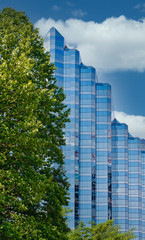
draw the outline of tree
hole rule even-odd
[[[0,235],[0,239],[6,240],[31,239],[39,240],[54,239],[65,239],[65,233],[68,229],[63,212],[63,206],[68,204],[68,198],[67,191],[69,186],[63,169],[64,159],[61,147],[65,143],[63,129],[68,119],[69,112],[63,102],[65,98],[62,89],[57,87],[56,82],[53,76],[54,70],[54,65],[50,63],[50,57],[43,47],[43,39],[39,36],[38,29],[35,29],[25,14],[10,8],[7,8],[0,12],[0,137]]]
[[[68,239],[71,240],[127,240],[134,239],[135,237],[133,233],[133,229],[129,231],[124,233],[120,231],[120,228],[116,225],[114,225],[113,220],[109,220],[104,223],[101,223],[97,225],[93,224],[89,227],[87,227],[82,223],[81,222],[75,230],[71,230],[69,234],[68,235]]]

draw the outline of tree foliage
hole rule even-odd
[[[31,239],[37,239],[41,240],[48,239],[65,239],[65,232],[68,230],[63,213],[63,205],[68,205],[68,198],[67,194],[68,186],[67,180],[63,168],[63,154],[60,146],[64,144],[63,129],[68,119],[68,113],[63,102],[65,97],[61,88],[57,88],[56,81],[53,77],[54,67],[50,62],[50,55],[44,50],[43,43],[43,39],[40,37],[37,29],[35,29],[25,14],[10,8],[7,8],[0,12],[0,239],[6,240]],[[57,163],[57,168],[54,167]]]
[[[134,239],[135,237],[132,230],[129,231],[124,233],[120,231],[120,228],[116,225],[114,225],[113,220],[109,220],[104,223],[101,223],[97,225],[92,224],[92,226],[91,227],[87,227],[82,223],[81,222],[75,230],[71,230],[69,234],[68,235],[68,239],[71,240],[127,240]]]

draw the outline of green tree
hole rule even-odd
[[[89,227],[87,227],[82,223],[80,223],[76,229],[70,231],[70,232],[68,235],[68,239],[71,240],[127,240],[134,239],[135,237],[132,230],[129,231],[124,233],[120,231],[120,228],[116,225],[114,225],[113,220],[109,220],[104,223],[101,223],[97,225],[93,224]]]
[[[57,87],[56,81],[53,77],[54,67],[50,62],[50,57],[43,47],[43,39],[39,36],[38,29],[35,29],[25,14],[10,8],[5,8],[0,13],[0,239],[7,240],[29,239],[42,240],[65,239],[65,234],[68,230],[65,217],[63,213],[63,206],[68,204],[68,198],[67,191],[69,186],[63,169],[64,159],[61,146],[65,143],[63,129],[68,119],[69,112],[63,102],[65,98],[62,89]]]

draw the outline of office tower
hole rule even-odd
[[[130,228],[135,227],[136,240],[140,240],[145,238],[145,144],[145,140],[141,140],[133,137],[128,133],[128,126],[123,123],[119,123],[115,118],[111,123],[111,86],[106,83],[98,83],[95,68],[83,64],[78,50],[68,48],[63,37],[55,28],[51,28],[47,37],[47,46],[50,50],[51,58],[51,62],[55,63],[56,70],[54,76],[56,77],[58,85],[63,88],[66,96],[65,103],[71,109],[70,116],[70,122],[66,124],[65,132],[66,146],[62,147],[65,158],[65,168],[70,184],[70,201],[69,205],[72,210],[69,214],[69,228],[75,228],[80,220],[87,224],[93,221],[97,224],[105,221],[109,219],[114,219],[115,223],[121,226],[122,231],[128,231]]]
[[[96,224],[101,223],[99,222],[104,222],[108,219],[111,219],[112,215],[111,190],[111,87],[109,84],[97,83],[96,86],[96,118],[95,122],[96,126],[96,134],[95,138],[96,144],[96,157],[95,161],[96,169],[96,220]]]
[[[66,141],[66,146],[63,147],[63,151],[65,156],[65,168],[67,172],[67,176],[69,177],[70,181],[70,203],[69,207],[73,210],[69,215],[70,226],[73,227],[75,226],[75,221],[79,220],[78,219],[79,203],[79,69],[80,59],[79,52],[76,50],[69,50],[67,47],[64,53],[64,83],[63,81],[64,92],[67,96],[65,102],[70,109],[71,107],[70,118],[70,123],[67,123],[65,131]]]
[[[112,123],[112,219],[115,219],[115,224],[120,225],[123,232],[124,231],[128,231],[129,228],[128,223],[128,211],[129,205],[128,207],[129,197],[129,190],[128,184],[129,186],[128,175],[128,125],[119,123],[115,118]]]
[[[65,167],[70,184],[70,203],[69,205],[72,211],[69,215],[69,227],[74,228],[78,223],[78,221],[82,221],[86,224],[91,221],[97,222],[97,223],[106,221],[108,217],[111,218],[111,140],[111,87],[109,84],[97,83],[96,70],[92,67],[86,66],[81,62],[79,51],[75,49],[69,49],[66,45],[63,37],[55,28],[51,28],[48,35],[47,40],[49,44],[51,56],[51,62],[54,62],[56,67],[55,76],[58,82],[58,85],[63,87],[66,97],[65,102],[70,109],[71,107],[70,119],[70,123],[67,123],[65,130],[66,146],[62,146],[65,158]]]
[[[84,221],[85,224],[91,221],[95,220],[96,215],[95,202],[95,184],[96,186],[95,179],[95,89],[96,75],[94,67],[86,67],[81,62],[79,72],[80,70],[79,93],[79,97],[80,101],[79,108],[80,113],[79,116],[79,125],[80,123],[79,130],[79,221]]]
[[[141,170],[142,172],[141,163],[141,141],[139,138],[135,138],[130,135],[129,134],[128,143],[128,149],[129,169],[129,216],[129,229],[135,227],[135,233],[138,238],[138,239],[142,239],[142,175]]]

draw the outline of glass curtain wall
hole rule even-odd
[[[80,183],[79,194],[79,221],[83,221],[86,224],[93,220],[95,221],[95,75],[96,77],[95,69],[91,67],[87,67],[82,64],[80,66],[80,136],[79,134],[80,142],[80,149],[79,156],[80,160],[79,167],[79,179]]]
[[[51,57],[51,62],[56,64],[55,65],[56,69],[54,75],[56,77],[57,81],[57,85],[60,87],[64,86],[63,85],[63,81],[64,63],[64,39],[62,35],[53,27],[54,28],[51,28],[48,34],[46,39],[47,43],[47,48],[50,49]]]
[[[142,166],[142,239],[145,239],[145,151],[143,151],[141,152]]]
[[[109,84],[101,83],[96,83],[96,136],[96,223],[104,222],[111,218],[111,87]]]
[[[79,204],[79,74],[80,56],[78,51],[74,49],[70,49],[64,45],[64,38],[55,28],[51,28],[48,34],[47,39],[49,46],[47,46],[50,50],[51,58],[51,62],[55,63],[56,70],[55,71],[54,77],[56,77],[58,86],[64,88],[64,92],[66,96],[65,102],[71,110],[69,118],[70,118],[70,122],[66,124],[65,133],[66,142],[66,146],[62,147],[65,158],[65,166],[66,174],[69,180],[70,186],[69,191],[70,197],[69,206],[73,212],[68,213],[69,223],[69,228],[73,228],[77,225],[79,214],[79,208],[78,210]]]
[[[69,118],[70,118],[70,122],[66,124],[65,132],[66,140],[66,146],[63,147],[63,150],[65,158],[65,166],[66,174],[68,178],[70,183],[69,194],[70,199],[69,204],[70,209],[71,208],[72,212],[69,213],[69,227],[73,228],[77,225],[79,214],[79,70],[80,58],[79,53],[77,50],[65,48],[64,53],[64,92],[66,96],[66,97],[65,101],[64,101],[71,110]]]
[[[128,125],[119,123],[115,118],[112,123],[112,219],[115,219],[114,223],[118,225],[120,225],[122,231],[128,231]]]
[[[51,28],[47,36],[47,49],[50,49],[51,58],[51,62],[55,64],[56,69],[54,75],[56,77],[58,86],[64,88],[64,92],[66,96],[65,102],[71,110],[70,115],[70,122],[66,124],[65,132],[66,146],[62,147],[65,158],[65,168],[70,184],[70,203],[69,205],[72,210],[69,214],[69,228],[75,228],[80,220],[87,224],[91,221],[98,223],[103,222],[109,219],[115,219],[115,223],[120,225],[123,231],[128,231],[129,228],[135,227],[136,240],[145,239],[145,155],[145,140],[141,140],[128,135],[128,129],[127,125],[120,123],[116,120],[113,121],[111,130],[111,85],[104,83],[96,83],[96,73],[94,68],[85,66],[81,63],[79,51],[73,49],[69,49],[65,44],[63,36],[54,28]]]
[[[129,164],[129,229],[135,227],[134,233],[135,233],[137,237],[136,238],[137,240],[141,240],[142,238],[142,190],[141,179],[142,181],[141,172],[141,140],[138,138],[134,138],[129,134],[128,140],[128,144]]]

